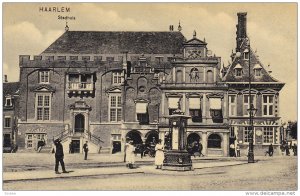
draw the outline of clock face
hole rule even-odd
[[[174,120],[173,125],[176,126],[176,122]]]

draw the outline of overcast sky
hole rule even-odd
[[[251,40],[251,47],[257,50],[260,59],[266,68],[269,63],[273,72],[272,76],[286,84],[280,94],[280,111],[283,121],[297,119],[297,3],[291,3],[170,3],[128,3],[124,4],[116,3],[85,3],[62,4],[56,3],[52,4],[24,3],[3,3],[3,74],[8,74],[8,81],[19,81],[18,55],[38,55],[62,34],[64,33],[65,21],[57,19],[58,15],[67,16],[73,16],[77,19],[68,21],[70,30],[88,31],[167,31],[172,23],[177,30],[179,19],[183,28],[182,32],[187,39],[191,39],[195,29],[198,37],[201,41],[205,37],[209,49],[218,56],[222,56],[222,60],[227,66],[230,59],[231,50],[235,48],[235,42],[237,18],[237,12],[247,12],[248,26],[248,34]],[[38,11],[40,6],[47,6],[70,7],[71,13],[43,12]]]

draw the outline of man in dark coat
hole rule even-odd
[[[61,164],[62,170],[63,172],[61,173],[68,173],[65,169],[64,161],[63,160],[64,158],[63,147],[61,143],[61,140],[60,139],[56,139],[55,141],[54,139],[54,144],[56,148],[55,153],[55,172],[56,174],[60,174],[60,172],[58,170],[59,163]]]
[[[87,142],[83,145],[84,155],[85,153],[84,158],[84,160],[87,160],[88,150],[89,150],[88,147],[88,141],[85,141]]]

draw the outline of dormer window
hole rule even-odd
[[[237,77],[241,77],[242,75],[242,66],[239,64],[237,64],[234,69],[235,76]]]
[[[260,77],[261,76],[261,72],[262,68],[259,64],[256,64],[254,67],[254,73],[255,77]]]
[[[250,50],[246,49],[244,51],[244,58],[245,60],[249,60],[249,51]]]
[[[49,71],[39,71],[39,83],[49,83]]]

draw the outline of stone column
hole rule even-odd
[[[205,155],[206,157],[207,153],[207,132],[205,131],[206,132],[202,132],[202,142],[203,150],[202,151],[203,155]]]
[[[228,133],[224,133],[222,134],[223,138],[222,146],[223,150],[223,156],[228,156],[229,147],[228,140],[229,136],[228,138]]]

